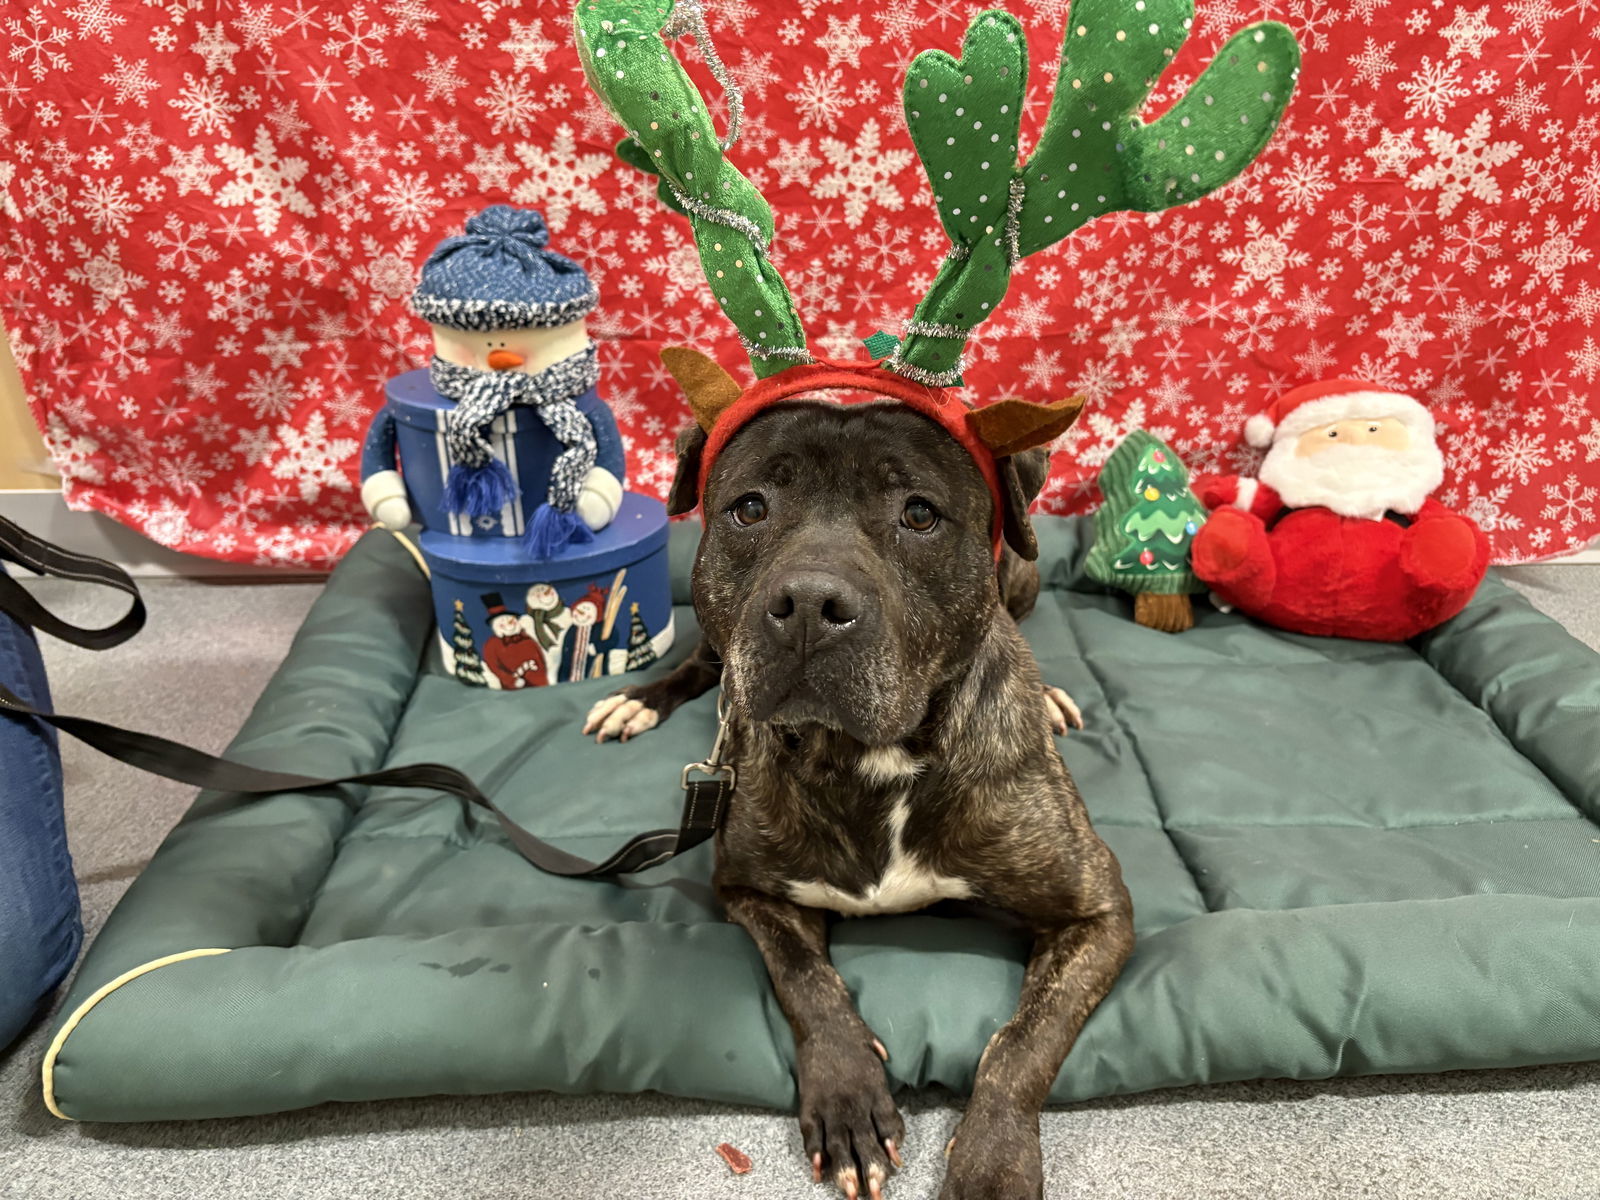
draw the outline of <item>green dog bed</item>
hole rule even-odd
[[[1195,629],[1174,637],[1134,625],[1127,600],[1082,579],[1088,522],[1039,519],[1044,590],[1024,628],[1046,676],[1080,701],[1088,726],[1059,743],[1102,834],[1119,857],[1136,906],[1139,944],[1121,979],[1087,1026],[1054,1087],[1056,1101],[1210,1081],[1502,1066],[1600,1058],[1600,659],[1492,577],[1462,616],[1412,645],[1381,645],[1281,634],[1200,605]],[[720,916],[709,885],[710,845],[619,884],[547,878],[445,795],[375,788],[362,795],[201,796],[114,913],[77,978],[43,1065],[45,1098],[57,1115],[101,1122],[267,1113],[333,1100],[535,1089],[662,1092],[783,1107],[793,1103],[790,1035],[752,942]],[[329,776],[412,762],[442,761],[468,772],[527,828],[594,859],[643,829],[676,825],[680,766],[705,754],[715,730],[713,695],[634,742],[598,746],[578,733],[583,714],[616,680],[510,693],[468,689],[438,670],[427,583],[395,537],[372,533],[341,564],[229,753],[249,763]],[[962,911],[840,921],[832,953],[865,1018],[889,1047],[892,1083],[967,1089],[986,1039],[1013,1011],[1028,945],[1024,934]],[[665,671],[698,637],[685,583],[695,530],[674,530],[678,640]]]

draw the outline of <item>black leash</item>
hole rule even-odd
[[[38,710],[0,684],[0,713],[36,718],[129,765],[194,787],[255,796],[332,788],[350,784],[427,788],[446,793],[491,812],[516,850],[536,868],[554,875],[578,878],[601,878],[641,871],[680,855],[710,838],[722,822],[736,780],[733,766],[718,761],[727,724],[722,720],[710,758],[683,768],[684,805],[678,827],[639,834],[598,864],[576,856],[535,836],[506,814],[463,773],[443,764],[423,763],[331,778],[268,770],[227,760],[171,740],[85,718]],[[70,552],[38,538],[0,517],[0,556],[40,574],[100,584],[127,593],[134,603],[122,618],[103,629],[87,630],[61,620],[42,606],[16,581],[0,571],[0,613],[71,644],[90,649],[104,649],[124,642],[143,627],[147,615],[136,584],[128,574],[109,562]]]

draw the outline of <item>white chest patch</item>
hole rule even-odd
[[[895,803],[889,817],[891,853],[881,878],[857,895],[820,881],[791,882],[787,885],[790,898],[799,904],[826,909],[854,916],[906,912],[926,907],[940,900],[969,898],[973,891],[966,881],[940,874],[926,867],[905,851],[902,842],[902,833],[909,811],[903,799]]]

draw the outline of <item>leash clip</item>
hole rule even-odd
[[[680,785],[686,791],[691,785],[690,774],[697,772],[708,777],[724,779],[729,790],[733,789],[736,783],[736,770],[732,763],[721,762],[721,754],[726,738],[728,723],[725,696],[719,691],[717,704],[718,730],[710,752],[705,760],[688,764],[682,770]]]

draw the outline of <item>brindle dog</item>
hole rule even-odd
[[[794,1034],[801,1131],[816,1179],[828,1174],[847,1196],[879,1196],[905,1132],[879,1063],[885,1049],[858,1014],[828,955],[826,910],[855,915],[907,911],[961,897],[1013,912],[1035,938],[1016,1015],[991,1038],[979,1064],[973,1094],[949,1151],[944,1200],[1042,1197],[1038,1113],[1084,1021],[1111,987],[1133,946],[1131,906],[1117,862],[1096,833],[1055,746],[1037,664],[1007,610],[1031,607],[1038,576],[1014,561],[997,573],[990,536],[993,499],[968,453],[932,420],[890,402],[835,407],[797,401],[751,419],[717,458],[704,499],[705,526],[691,581],[704,642],[673,674],[596,706],[591,729],[630,699],[662,715],[720,681],[729,706],[729,758],[738,768],[738,786],[716,841],[715,889],[727,911],[755,940]],[[1038,552],[1025,510],[1043,480],[1043,452],[1001,460],[1007,542],[1028,559]],[[703,432],[684,435],[670,508],[692,510]]]

